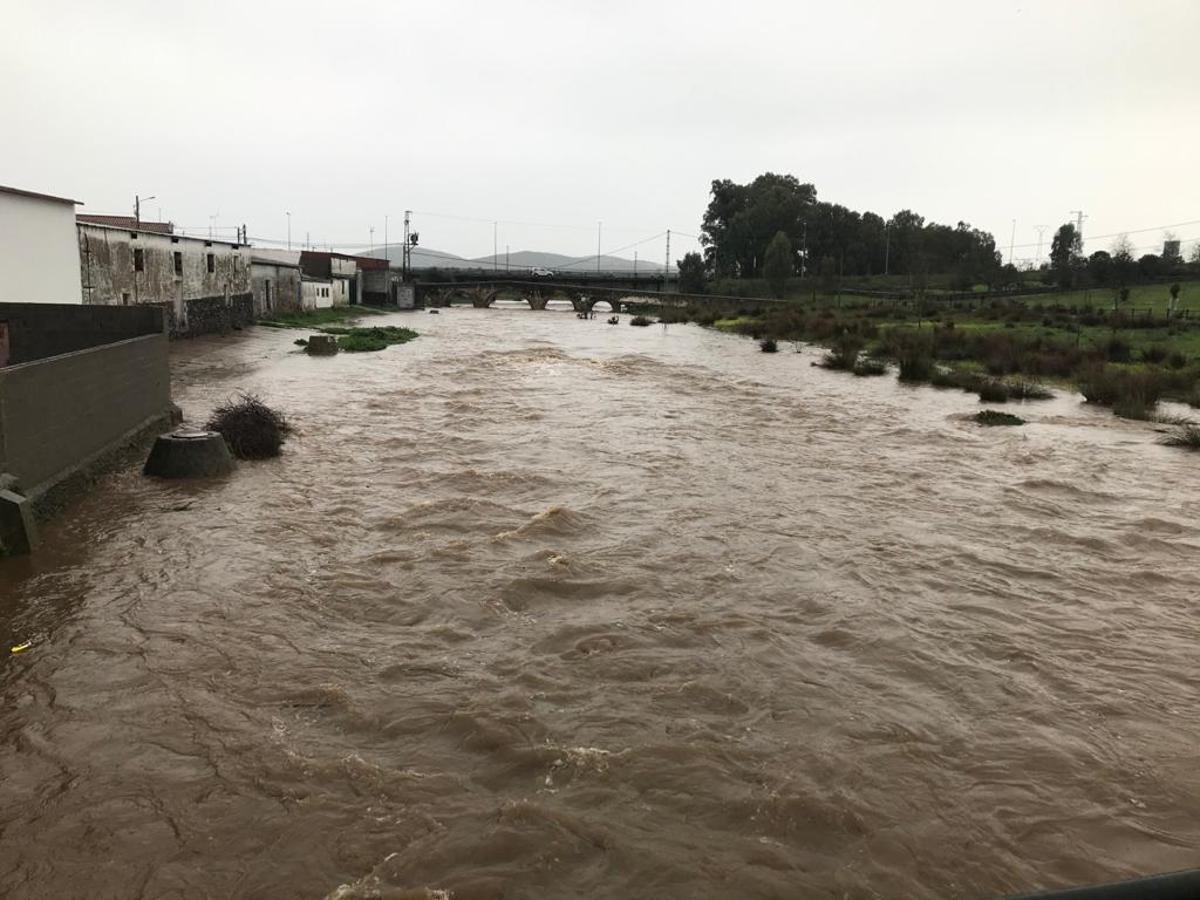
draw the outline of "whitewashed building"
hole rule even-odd
[[[0,302],[82,303],[79,256],[75,230],[75,207],[79,201],[37,193],[11,187],[0,186]]]

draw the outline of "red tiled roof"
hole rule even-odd
[[[76,214],[77,222],[98,225],[163,234],[174,234],[173,222],[156,222],[144,220],[138,222],[133,216],[104,215],[96,214]]]

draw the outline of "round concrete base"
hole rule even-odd
[[[217,476],[227,474],[233,470],[235,463],[222,436],[218,432],[190,429],[181,429],[157,438],[144,467],[144,474],[167,478],[192,478]]]
[[[333,335],[320,334],[309,337],[306,352],[311,355],[332,355],[338,352],[337,336]]]

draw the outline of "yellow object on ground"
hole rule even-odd
[[[15,654],[23,652],[28,649],[32,646],[32,642],[28,641],[21,644],[11,647],[11,653]]]

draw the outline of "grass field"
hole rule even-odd
[[[1090,305],[1098,309],[1113,309],[1115,291],[1110,288],[1092,288],[1092,289],[1049,294],[1023,296],[1015,295],[1012,299],[1034,306],[1059,305],[1078,308]],[[1131,286],[1129,300],[1123,307],[1140,311],[1148,309],[1159,315],[1165,314],[1169,297],[1169,283]],[[1200,281],[1180,281],[1179,309],[1200,312]]]

